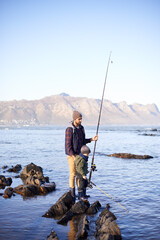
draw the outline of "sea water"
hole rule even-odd
[[[90,204],[99,199],[103,210],[108,202],[111,206],[110,210],[114,213],[117,218],[116,222],[119,226],[122,235],[122,239],[131,240],[143,239],[148,240],[160,240],[160,176],[159,172],[160,164],[160,127],[155,126],[150,127],[142,126],[102,126],[99,130],[99,139],[96,146],[95,161],[97,169],[92,175],[92,180],[103,192],[95,187],[88,190]],[[24,239],[37,240],[46,239],[52,230],[55,230],[60,240],[70,239],[74,240],[76,230],[72,221],[65,226],[59,225],[55,219],[41,217],[59,198],[64,193],[69,190],[69,186],[68,182],[69,176],[69,169],[67,159],[64,151],[65,131],[65,127],[49,126],[47,127],[32,127],[10,128],[2,128],[0,131],[0,175],[7,177],[12,177],[13,182],[11,188],[22,184],[21,178],[15,178],[16,173],[10,173],[2,169],[2,166],[7,165],[10,167],[20,163],[23,167],[32,162],[43,168],[44,176],[48,176],[50,180],[56,182],[56,191],[52,192],[45,196],[38,196],[29,198],[25,198],[17,194],[9,199],[5,199],[0,195],[0,239],[11,239],[20,240]],[[128,153],[154,156],[150,159],[125,159],[106,156],[113,153]],[[90,228],[87,239],[94,239],[95,226],[95,222],[98,217],[98,213],[93,216],[88,216],[90,223]],[[87,138],[93,137],[96,131],[96,127],[85,127]],[[88,144],[93,153],[94,142]],[[89,167],[92,157],[92,152],[89,159]],[[129,212],[124,209],[118,203],[125,207]],[[0,193],[5,192],[1,188]],[[110,196],[105,195],[104,192]]]

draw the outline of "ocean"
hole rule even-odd
[[[140,239],[151,240],[160,240],[160,176],[159,172],[160,166],[160,126],[100,126],[99,133],[99,139],[96,146],[95,161],[97,169],[92,175],[92,181],[105,192],[115,200],[108,197],[101,191],[95,187],[86,192],[91,196],[88,200],[92,203],[99,199],[103,210],[108,202],[111,206],[110,211],[114,213],[117,218],[116,221],[121,231],[122,239],[127,240],[136,240]],[[69,190],[69,169],[67,159],[64,151],[65,127],[52,126],[34,127],[0,128],[0,175],[7,177],[12,177],[13,182],[11,188],[22,184],[21,178],[15,178],[16,173],[10,173],[1,168],[5,165],[9,167],[21,164],[23,169],[26,165],[32,162],[37,165],[42,167],[44,175],[49,177],[51,183],[53,180],[56,184],[56,190],[45,196],[38,196],[30,198],[24,198],[17,194],[9,199],[5,199],[0,195],[0,239],[22,240],[23,239],[37,240],[46,239],[52,230],[55,230],[60,240],[74,240],[75,230],[72,220],[65,226],[57,224],[57,220],[41,217],[65,192]],[[150,159],[125,159],[106,156],[113,153],[128,153],[154,156]],[[87,239],[94,239],[95,223],[99,213],[93,216],[88,216],[90,223],[90,228]],[[96,131],[96,127],[85,126],[86,136],[89,138],[94,136]],[[94,142],[88,145],[93,153]],[[126,212],[118,203],[125,207],[130,212]],[[92,152],[89,159],[89,168],[92,157]],[[0,193],[5,192],[1,188]]]

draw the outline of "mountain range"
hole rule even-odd
[[[22,100],[4,101],[0,101],[0,126],[15,125],[67,125],[72,120],[72,116],[73,110],[77,110],[82,113],[83,117],[83,124],[88,125],[96,125],[98,120],[100,105],[102,100],[83,97],[72,97],[65,93],[60,94],[47,97],[37,100]],[[160,113],[158,107],[154,104],[150,104],[144,105],[136,103],[129,105],[124,101],[119,103],[113,103],[108,100],[104,100],[103,105],[101,119],[101,124],[104,125],[112,124],[127,125],[160,125]]]

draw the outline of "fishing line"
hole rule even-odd
[[[90,181],[91,184],[96,187],[107,196],[111,199],[117,204],[121,207],[128,213],[129,211],[122,205],[118,202],[117,202],[108,194],[100,188],[95,184],[94,183]]]

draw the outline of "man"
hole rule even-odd
[[[94,136],[93,138],[87,139],[85,138],[85,134],[84,127],[81,125],[82,121],[82,114],[75,110],[73,112],[73,121],[71,122],[71,126],[66,129],[65,136],[65,152],[67,155],[67,159],[68,159],[70,175],[69,178],[69,184],[73,201],[74,203],[75,199],[75,180],[76,172],[75,165],[74,161],[77,154],[78,155],[79,154],[82,146],[92,141],[96,141],[98,140],[98,136]]]

